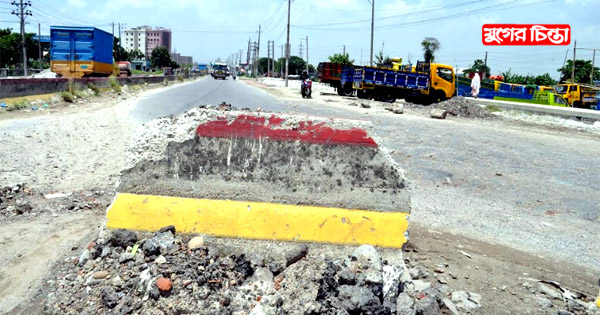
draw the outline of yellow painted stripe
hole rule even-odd
[[[317,242],[343,244],[369,244],[386,247],[400,247],[406,242],[405,233],[408,227],[408,213],[396,212],[384,212],[308,206],[290,205],[270,203],[201,199],[119,193],[107,213],[107,227],[113,229],[119,228],[144,231],[155,231],[165,226],[174,225],[179,233],[195,233],[226,237],[291,241]]]

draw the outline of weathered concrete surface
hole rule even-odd
[[[129,167],[123,173],[118,191],[128,193],[248,201],[272,202],[288,204],[300,204],[393,212],[410,212],[410,202],[406,179],[403,170],[394,162],[386,151],[377,146],[370,122],[338,120],[304,116],[298,117],[283,115],[274,116],[270,113],[224,112],[196,109],[178,117],[164,118],[149,122],[140,128],[130,144]],[[251,130],[242,128],[217,136],[199,136],[198,131],[215,120],[226,121],[230,127],[239,116],[259,118],[261,122],[253,121]],[[278,135],[266,135],[266,130],[257,130],[258,126],[268,126],[286,136],[307,121],[319,127],[299,132],[303,135],[312,133],[309,141],[295,139],[271,140]],[[314,135],[328,128],[349,132],[363,133],[363,143],[357,143],[355,137],[352,141],[333,143],[336,138],[329,135],[319,144]],[[256,132],[252,136],[243,132]],[[209,126],[208,132],[217,127]]]

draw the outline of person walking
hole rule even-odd
[[[477,98],[479,94],[480,87],[481,81],[480,77],[478,73],[475,73],[474,77],[472,78],[471,87],[472,89],[471,93],[474,98]]]

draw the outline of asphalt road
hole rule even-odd
[[[283,110],[287,107],[283,102],[261,90],[250,86],[240,81],[229,78],[225,80],[216,80],[211,77],[206,77],[196,81],[159,92],[151,97],[137,103],[132,111],[132,117],[140,121],[145,122],[158,117],[181,114],[190,109],[202,105],[217,105],[223,102],[226,102],[238,108],[242,108],[246,107],[254,109],[259,107],[269,111],[279,111]]]

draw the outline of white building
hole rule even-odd
[[[136,50],[138,50],[144,54],[146,54],[147,38],[147,31],[152,28],[148,26],[141,26],[127,30],[125,30],[124,34],[124,41],[121,42],[123,48],[129,52]]]

